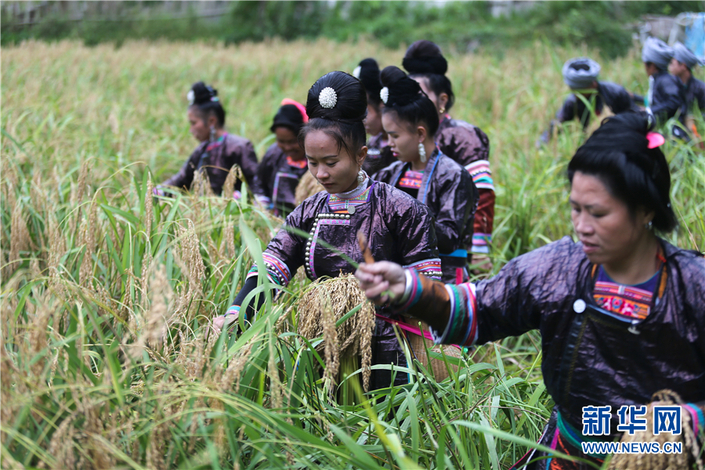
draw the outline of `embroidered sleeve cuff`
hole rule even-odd
[[[231,306],[230,306],[224,315],[224,316],[233,315],[238,315],[240,311],[240,306],[238,305],[233,305]]]

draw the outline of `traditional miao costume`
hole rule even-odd
[[[227,133],[224,133],[217,141],[200,143],[178,173],[164,182],[163,186],[173,186],[188,190],[192,184],[196,171],[206,170],[212,191],[217,195],[222,194],[223,185],[232,166],[236,164],[240,167],[247,183],[251,186],[254,181],[257,168],[257,160],[253,145],[250,141],[242,137]],[[235,185],[235,193],[233,197],[240,198],[241,183],[238,179]]]
[[[431,213],[435,219],[435,230],[438,240],[438,246],[442,262],[443,276],[444,282],[461,282],[467,279],[467,253],[466,248],[471,242],[473,230],[472,217],[477,199],[477,192],[470,176],[461,166],[436,149],[426,163],[425,169],[420,172],[411,170],[410,164],[398,161],[374,175],[373,178],[395,186],[429,207]]]
[[[669,63],[674,53],[673,49],[662,41],[650,36],[645,42],[642,52],[642,61],[653,63],[660,70],[649,77],[649,89],[646,101],[647,109],[662,123],[676,115],[677,112],[683,108],[685,100],[680,88],[681,84],[680,80],[667,72]]]
[[[287,215],[296,205],[296,189],[300,180],[307,172],[307,161],[302,152],[301,160],[295,160],[287,154],[275,143],[269,147],[258,168],[256,182],[253,191],[258,202],[273,211],[275,215]],[[301,128],[308,120],[305,108],[302,104],[287,98],[281,101],[281,106],[274,118],[270,130],[274,133],[279,126],[288,129],[297,137]]]
[[[705,261],[700,253],[677,248],[662,240],[659,257],[661,268],[654,278],[636,287],[615,284],[600,267],[590,263],[579,244],[567,237],[512,260],[494,277],[476,284],[444,285],[426,280],[412,272],[408,272],[409,288],[397,310],[424,317],[430,312],[445,312],[450,320],[443,331],[430,330],[438,343],[468,346],[493,341],[539,329],[542,340],[542,370],[546,388],[556,404],[539,444],[600,463],[605,456],[587,456],[581,452],[581,442],[599,439],[583,434],[583,406],[611,406],[610,432],[598,440],[615,442],[620,436],[617,410],[624,405],[642,405],[650,403],[654,393],[663,389],[674,390],[686,403],[681,412],[689,414],[696,435],[705,429],[705,281]],[[512,468],[538,470],[581,470],[591,468],[586,465],[552,458],[526,463],[546,453],[532,451]]]
[[[257,187],[255,196],[258,201],[277,215],[286,215],[296,207],[296,189],[301,178],[308,170],[306,158],[296,161],[286,155],[276,143],[270,146],[259,165],[257,172]]]
[[[705,83],[691,75],[691,77],[686,85],[681,82],[682,91],[684,96],[685,104],[682,114],[693,115],[693,109],[697,106],[701,113],[705,113]],[[692,71],[696,66],[701,65],[701,60],[682,43],[678,42],[674,45],[674,58],[688,67]]]
[[[574,90],[587,90],[591,88],[593,83],[597,82],[597,88],[594,93],[583,95],[584,99],[591,103],[596,116],[601,116],[606,105],[614,115],[630,111],[639,111],[634,100],[643,100],[643,97],[632,97],[624,87],[615,83],[597,80],[601,68],[598,63],[588,58],[583,57],[568,60],[564,65],[562,72],[565,84]],[[540,139],[543,143],[549,142],[555,125],[578,119],[581,123],[585,132],[590,124],[591,114],[590,109],[582,99],[572,92],[564,101],[562,106],[557,113],[548,130],[543,133]]]
[[[359,230],[365,235],[375,260],[389,260],[403,265],[436,279],[441,279],[441,264],[436,246],[436,236],[433,227],[433,219],[427,207],[393,187],[367,178],[358,188],[346,194],[330,194],[324,191],[308,198],[287,217],[285,225],[270,242],[263,254],[267,275],[271,282],[286,287],[298,268],[303,265],[309,279],[315,280],[323,276],[335,277],[341,273],[353,273],[356,269],[329,246],[357,262],[364,262],[356,236]],[[405,358],[389,318],[381,319],[389,314],[379,309],[372,341],[372,364],[387,364],[406,365]],[[248,274],[246,282],[228,312],[238,311],[246,295],[256,287],[259,267],[255,265]],[[376,389],[390,386],[391,371],[373,370],[370,381],[371,388]],[[408,382],[406,374],[397,374],[396,384]],[[305,236],[288,231],[287,226],[309,234]]]

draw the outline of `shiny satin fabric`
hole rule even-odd
[[[258,200],[263,201],[274,211],[276,215],[289,214],[296,206],[296,189],[301,178],[308,170],[307,165],[295,166],[288,163],[286,154],[275,143],[270,146],[262,159],[257,170],[255,184],[253,190]]]
[[[222,144],[208,151],[208,156],[201,164],[206,169],[212,190],[216,195],[220,195],[225,181],[232,166],[236,164],[241,168],[247,184],[252,187],[257,169],[257,160],[253,145],[250,141],[242,137],[227,133]],[[177,174],[165,181],[162,185],[173,186],[188,190],[192,184],[195,172],[210,142],[203,142],[197,147]],[[239,191],[242,184],[238,179],[234,189]]]
[[[445,256],[472,245],[473,223],[474,210],[477,204],[477,190],[470,175],[463,167],[437,150],[427,161],[417,199],[428,206],[435,220],[435,229],[438,240],[438,248],[441,255],[444,282],[453,282],[456,278],[456,268],[465,268],[467,264],[467,255],[463,258]],[[405,172],[410,168],[410,164],[399,161],[380,171],[372,178],[393,185],[397,185]]]
[[[373,182],[364,202],[355,206],[352,214],[346,211],[336,213],[334,209],[343,207],[339,199],[333,209],[330,204],[331,195],[322,192],[308,198],[287,217],[285,225],[270,242],[263,256],[271,261],[267,268],[270,277],[277,277],[277,264],[290,274],[288,279],[279,278],[280,284],[286,284],[299,267],[303,265],[309,278],[315,280],[322,276],[336,277],[341,273],[351,273],[356,270],[339,252],[358,263],[363,262],[363,256],[358,244],[356,235],[359,230],[366,236],[371,252],[376,261],[387,260],[411,267],[440,280],[440,262],[432,216],[427,207],[404,193],[384,183]],[[372,364],[393,364],[405,367],[404,355],[392,325],[378,318],[372,344]],[[389,387],[392,374],[388,371],[372,371],[370,384],[373,389]],[[408,379],[405,373],[396,375],[395,384],[407,383]],[[295,233],[285,227],[297,229]],[[382,309],[381,314],[391,316]]]

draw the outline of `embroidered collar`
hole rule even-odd
[[[306,167],[307,165],[307,161],[305,158],[301,160],[298,161],[294,160],[289,156],[287,156],[286,159],[288,165],[297,168],[302,169]]]
[[[356,211],[358,206],[365,204],[369,199],[374,182],[369,177],[356,189],[346,193],[334,194],[330,194],[328,197],[328,205],[331,211],[331,212],[338,213],[338,212],[354,214]]]
[[[206,147],[206,151],[210,151],[218,147],[223,144],[224,140],[228,133],[224,133],[221,137],[214,142],[210,142]]]

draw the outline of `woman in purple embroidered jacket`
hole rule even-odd
[[[440,266],[432,217],[427,208],[406,194],[388,185],[371,180],[361,168],[366,155],[365,136],[363,122],[366,112],[365,91],[358,79],[343,72],[332,72],[320,78],[309,90],[306,108],[309,120],[300,133],[310,171],[326,190],[304,200],[286,219],[285,225],[272,240],[263,253],[264,268],[270,281],[285,287],[302,264],[311,281],[323,276],[336,277],[340,272],[351,273],[355,270],[338,252],[358,262],[364,260],[357,241],[358,230],[366,235],[373,257],[396,262],[440,280]],[[405,364],[405,359],[391,323],[378,318],[372,341],[372,364]],[[221,328],[237,319],[244,299],[257,285],[259,266],[254,266],[248,276],[244,286],[225,315],[214,319],[214,326]],[[390,386],[391,371],[372,371],[370,386],[377,388]],[[246,311],[250,319],[257,307],[250,304]],[[396,383],[406,383],[406,374],[398,374]],[[301,232],[310,234],[302,237]]]
[[[205,170],[213,193],[220,196],[225,181],[232,166],[236,164],[240,167],[248,185],[253,184],[257,166],[257,160],[253,145],[249,140],[226,132],[224,127],[226,114],[215,89],[201,82],[194,84],[188,94],[189,104],[187,115],[190,125],[190,132],[200,143],[178,173],[154,189],[155,195],[165,195],[166,186],[171,186],[186,190],[190,188],[196,172]],[[236,199],[240,197],[241,182],[237,181],[233,195]]]
[[[298,135],[302,127],[308,120],[305,108],[302,104],[290,99],[284,99],[281,106],[274,118],[270,129],[276,136],[276,142],[270,146],[259,165],[257,172],[257,182],[254,190],[256,200],[269,209],[273,211],[275,215],[285,215],[291,212],[296,205],[295,193],[300,179],[308,170],[304,151],[299,142]]]
[[[388,166],[396,161],[389,146],[388,137],[382,125],[381,117],[383,105],[380,95],[382,87],[379,66],[373,58],[367,58],[360,62],[357,68],[353,71],[353,75],[360,80],[365,88],[367,96],[367,115],[364,122],[366,133],[371,136],[367,144],[368,150],[367,156],[363,164],[363,170],[371,175]]]
[[[448,114],[455,101],[452,85],[446,75],[448,64],[439,47],[433,41],[421,40],[412,44],[407,50],[402,62],[410,77],[418,81],[422,89],[435,105],[440,121],[436,137],[436,141],[441,152],[460,164],[470,173],[479,193],[479,197],[476,201],[477,207],[475,213],[472,243],[466,247],[472,254],[473,263],[481,265],[482,270],[488,270],[492,267],[488,256],[492,233],[494,216],[495,195],[489,160],[489,138],[481,129],[464,121],[454,119]]]
[[[429,323],[437,342],[464,345],[479,344],[540,329],[542,340],[542,371],[546,387],[556,404],[540,443],[565,454],[582,457],[599,464],[605,456],[581,453],[582,441],[614,441],[625,428],[620,426],[619,409],[651,403],[653,393],[667,388],[676,392],[686,404],[681,407],[696,435],[705,428],[705,263],[701,253],[676,248],[653,232],[667,233],[677,225],[670,201],[670,179],[668,163],[658,146],[664,142],[663,136],[649,132],[650,120],[646,113],[623,113],[609,119],[579,148],[568,167],[572,221],[579,243],[567,237],[511,261],[494,277],[476,284],[445,285],[425,279],[392,263],[361,264],[356,274],[368,296],[382,302],[387,299],[376,297],[388,290],[397,295],[398,308]],[[543,453],[537,452],[528,455],[513,468],[539,470],[587,470],[587,465],[556,458],[534,460]],[[611,407],[605,435],[598,436],[585,425],[585,407]],[[683,433],[691,433],[685,420]]]
[[[436,146],[434,138],[438,125],[438,118],[434,105],[422,91],[419,84],[395,66],[388,66],[382,73],[382,81],[385,86],[381,92],[385,104],[382,117],[383,125],[389,136],[391,149],[399,161],[375,174],[373,178],[397,187],[428,206],[435,219],[435,227],[442,264],[443,278],[446,282],[454,281],[460,283],[467,279],[467,253],[465,248],[472,238],[472,217],[477,199],[477,191],[470,175],[464,168],[439,151]]]

